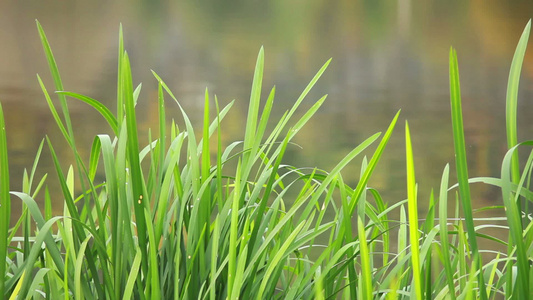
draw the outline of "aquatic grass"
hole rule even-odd
[[[533,193],[529,188],[533,166],[533,152],[516,176],[514,156],[518,149],[533,146],[531,141],[513,142],[502,163],[500,178],[468,178],[457,56],[454,49],[450,50],[450,94],[458,183],[450,183],[450,165],[444,166],[438,196],[431,194],[427,200],[418,197],[415,173],[416,152],[410,139],[414,135],[405,121],[407,199],[388,199],[372,186],[371,179],[394,131],[400,112],[394,115],[386,131],[354,143],[353,148],[329,171],[288,165],[284,156],[296,135],[324,104],[327,96],[319,97],[304,110],[301,105],[332,60],[326,61],[290,108],[274,123],[271,116],[277,94],[274,86],[263,100],[264,48],[260,49],[256,61],[243,140],[224,145],[221,138],[225,128],[224,119],[234,102],[221,107],[216,96],[205,90],[200,126],[194,124],[181,103],[161,77],[152,71],[157,85],[158,131],[149,130],[145,141],[141,138],[136,120],[136,105],[140,100],[141,83],[134,88],[128,54],[124,48],[122,26],[119,30],[116,113],[95,98],[64,90],[56,61],[41,25],[36,22],[56,91],[50,94],[40,77],[38,81],[55,122],[74,155],[74,162],[64,170],[50,138],[46,137],[40,145],[30,172],[24,171],[22,191],[10,194],[24,204],[14,228],[0,227],[7,239],[0,241],[0,257],[4,258],[0,288],[4,298],[69,299],[486,299],[531,297],[529,260],[533,241],[533,226],[518,201],[533,201]],[[70,123],[67,101],[82,101],[97,111],[110,128],[110,134],[99,134],[94,137],[87,161],[81,156]],[[9,181],[3,112],[0,105],[0,219],[9,221]],[[469,183],[495,186],[501,189],[504,204],[473,210],[472,203],[476,196],[469,191]],[[529,29],[528,23],[517,48],[508,87],[507,106],[516,107],[516,90]],[[44,145],[49,148],[60,189],[51,195],[47,185],[48,176],[35,178]],[[343,169],[358,158],[360,162],[359,180],[353,187],[343,179]],[[498,226],[498,217],[476,218],[475,212],[503,208],[509,226]],[[63,197],[63,213],[59,216],[52,215],[52,198]],[[482,249],[484,239],[508,247],[499,251]],[[502,240],[492,234],[492,227],[508,230],[510,239]],[[167,115],[167,97],[179,110],[179,116]],[[507,127],[516,129],[516,118],[510,113]],[[418,205],[428,200],[428,211],[423,214]],[[37,203],[42,200],[45,204],[44,214]],[[483,265],[482,256],[490,257]]]

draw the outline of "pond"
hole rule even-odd
[[[329,171],[347,153],[374,132],[384,131],[397,111],[402,109],[401,120],[369,185],[381,191],[386,202],[393,203],[406,197],[403,121],[409,120],[412,134],[421,209],[425,207],[432,186],[437,189],[445,163],[454,164],[448,85],[448,55],[450,46],[457,48],[461,77],[467,149],[471,176],[498,176],[502,158],[506,150],[505,125],[505,97],[508,73],[513,53],[523,28],[533,13],[533,2],[527,1],[333,1],[198,1],[182,4],[163,1],[100,1],[37,1],[27,2],[3,1],[0,5],[0,98],[6,114],[12,190],[20,190],[24,168],[30,169],[39,144],[45,135],[49,135],[65,165],[73,161],[71,152],[64,144],[37,82],[36,73],[40,74],[51,91],[53,86],[35,24],[37,18],[46,31],[60,69],[66,90],[78,92],[99,100],[114,109],[116,92],[118,27],[123,24],[126,46],[131,60],[135,84],[143,83],[138,109],[139,128],[143,130],[142,145],[147,143],[147,127],[157,128],[157,84],[150,71],[154,70],[164,79],[197,125],[201,121],[205,86],[224,104],[236,98],[235,108],[223,123],[224,144],[242,138],[255,59],[261,46],[265,47],[266,59],[264,93],[276,85],[275,120],[293,103],[320,66],[332,56],[333,62],[305,102],[308,108],[324,94],[329,94],[325,104],[295,140],[301,147],[291,146],[287,152],[285,163],[305,167],[318,167]],[[70,104],[79,146],[87,158],[94,134],[111,133],[102,118],[86,105],[73,100]],[[533,106],[533,52],[530,48],[525,58],[519,95],[519,141],[533,138],[533,120],[530,116]],[[501,197],[498,190],[481,187],[474,190],[475,206],[497,205]],[[358,181],[361,158],[342,173],[346,181],[353,184]],[[56,175],[46,146],[40,164],[40,174]],[[168,101],[168,119],[182,120],[174,102]],[[58,187],[51,181],[51,191]]]

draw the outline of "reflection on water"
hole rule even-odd
[[[266,48],[265,87],[277,86],[276,112],[279,116],[289,107],[322,64],[331,56],[334,60],[308,99],[308,107],[323,94],[330,94],[326,103],[295,141],[304,148],[293,147],[287,152],[286,163],[331,169],[346,153],[373,133],[384,130],[396,112],[402,108],[402,119],[409,119],[412,132],[421,203],[425,203],[431,187],[437,187],[445,163],[454,163],[448,96],[448,53],[450,44],[457,48],[461,73],[468,152],[471,176],[496,176],[506,147],[504,121],[506,79],[513,52],[522,30],[533,10],[533,3],[528,1],[428,1],[413,3],[409,0],[387,1],[279,1],[234,1],[231,5],[217,1],[198,1],[182,4],[159,1],[115,2],[111,4],[103,1],[35,2],[30,3],[3,1],[0,6],[0,99],[6,111],[12,190],[20,190],[23,168],[30,168],[39,143],[48,133],[65,163],[73,161],[70,152],[64,144],[39,89],[35,74],[39,72],[50,90],[52,85],[34,22],[38,18],[45,29],[57,59],[66,89],[91,96],[113,107],[115,92],[118,25],[122,22],[136,82],[144,83],[138,110],[139,128],[157,127],[156,84],[149,70],[153,69],[164,78],[195,122],[201,118],[203,92],[206,86],[224,103],[236,98],[236,105],[223,125],[225,143],[241,138],[255,59],[261,44]],[[383,192],[384,200],[390,203],[405,198],[405,173],[403,127],[401,122],[370,184]],[[99,115],[82,103],[70,102],[78,142],[87,157],[94,134],[110,132]],[[533,51],[526,53],[519,97],[520,141],[533,136],[533,123],[527,113],[532,108]],[[496,202],[499,196],[493,190],[483,188],[475,193],[479,206]],[[349,183],[357,182],[360,159],[345,171],[344,177]],[[41,162],[42,172],[54,173],[46,149]],[[169,115],[180,119],[174,104],[169,102]]]

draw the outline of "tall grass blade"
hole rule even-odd
[[[518,91],[521,71],[530,33],[531,25],[531,21],[530,19],[523,31],[517,46],[512,60],[507,87],[506,102],[506,117],[507,139],[509,149],[513,147],[518,143],[517,132],[517,113]],[[514,152],[512,160],[512,179],[514,183],[518,183],[520,175],[518,156],[518,152]]]
[[[54,57],[51,48],[47,39],[44,31],[40,23],[36,19],[36,23],[40,37],[41,41],[48,63],[53,80],[57,91],[62,91],[64,90],[60,74]],[[73,139],[73,132],[67,103],[65,95],[58,95],[60,102],[67,129],[70,137]]]
[[[421,265],[420,260],[420,251],[418,227],[418,215],[417,192],[414,164],[413,154],[410,131],[409,130],[408,122],[406,120],[405,127],[406,153],[407,175],[408,210],[409,234],[410,238],[411,260],[414,286],[410,289],[416,297],[416,299],[422,299],[423,292],[422,285]]]
[[[451,264],[451,248],[449,244],[448,235],[448,224],[447,207],[448,203],[447,199],[447,195],[449,176],[449,166],[450,165],[446,164],[441,180],[440,192],[439,197],[439,220],[440,234],[441,250],[443,261],[446,279],[450,293],[449,295],[452,300],[456,299],[455,298],[454,287],[454,275]]]
[[[350,214],[352,214],[357,204],[357,202],[363,191],[381,156],[391,136],[394,129],[396,123],[401,111],[398,111],[393,119],[390,124],[382,139],[370,161],[368,166],[365,170],[363,175],[360,180],[352,196],[352,201],[350,204]]]
[[[229,239],[228,270],[227,276],[228,280],[228,285],[227,289],[229,294],[233,291],[233,287],[235,283],[235,275],[237,259],[237,254],[238,244],[237,245],[238,236],[239,206],[240,192],[241,171],[240,173],[242,163],[239,159],[235,181],[235,186],[230,198],[232,203],[231,210],[230,233]]]
[[[254,74],[248,112],[247,117],[245,129],[244,148],[245,150],[251,148],[255,140],[256,129],[257,125],[261,92],[264,64],[264,50],[261,46],[257,59]]]
[[[455,49],[450,48],[450,90],[453,132],[456,162],[457,175],[459,186],[459,193],[464,214],[469,243],[472,249],[474,259],[474,263],[477,269],[481,269],[482,265],[482,260],[479,252],[474,225],[470,192],[468,181],[468,171],[466,155],[462,113],[461,102],[461,96],[458,65],[457,60],[457,55]],[[478,276],[480,291],[480,299],[487,300],[484,283],[483,272],[479,272]]]
[[[516,290],[519,297],[529,297],[529,263],[524,262],[525,256],[524,247],[522,237],[522,227],[520,214],[522,210],[520,201],[516,201],[510,191],[510,183],[518,184],[520,180],[520,168],[518,151],[511,151],[512,155],[510,162],[504,161],[502,168],[502,192],[511,233],[511,239],[509,249],[511,249],[511,243],[515,244],[517,248],[518,268],[518,284]],[[515,51],[512,62],[509,75],[506,98],[506,119],[507,141],[509,149],[514,149],[518,142],[517,127],[518,91],[519,87],[520,75],[526,50],[531,28],[531,21],[530,19],[523,31]],[[506,180],[510,174],[510,181]],[[506,285],[510,290],[510,283]],[[526,215],[529,212],[525,211]]]
[[[137,133],[137,126],[132,83],[131,70],[127,53],[125,53],[122,60],[121,79],[121,88],[123,93],[125,109],[127,132],[127,155],[131,172],[131,186],[133,194],[133,204],[137,229],[138,240],[142,255],[142,268],[144,275],[148,270],[148,262],[149,258],[146,246],[147,242],[146,220],[144,214],[145,203],[150,200],[144,191],[144,182],[141,170],[139,156],[139,147]]]
[[[122,24],[120,24],[119,29],[119,34],[118,55],[118,59],[117,82],[117,116],[118,124],[120,127],[124,118],[124,91],[122,86],[123,76],[122,70],[124,51],[123,33]]]
[[[8,160],[7,143],[5,123],[2,105],[0,103],[0,236],[3,238],[0,238],[0,296],[4,298],[6,294],[5,285],[5,281],[7,277],[6,271],[7,251],[10,241],[7,237],[10,224],[11,207],[9,191],[10,190],[9,181],[9,171]]]
[[[516,279],[517,283],[517,289],[518,295],[515,296],[526,298],[530,296],[529,279],[530,266],[525,248],[530,246],[524,244],[523,232],[521,220],[521,213],[518,208],[517,201],[519,197],[519,193],[513,194],[511,186],[513,178],[512,177],[512,158],[519,146],[533,146],[533,141],[529,141],[520,143],[509,149],[504,158],[501,171],[502,187],[502,194],[505,207],[505,212],[507,217],[507,221],[509,225],[511,241],[509,243],[510,245],[514,244],[516,248],[517,263],[516,266],[518,270]],[[518,188],[521,189],[526,174],[520,181]]]
[[[128,276],[125,287],[123,297],[122,299],[126,300],[131,298],[133,291],[136,278],[137,279],[141,263],[142,255],[141,250],[138,246],[136,249],[136,253],[132,263],[132,266],[128,275]]]
[[[37,78],[49,107],[55,121],[64,137],[67,141],[72,148],[73,143],[68,132],[55,107],[39,75],[37,75]]]

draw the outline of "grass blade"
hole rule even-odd
[[[382,139],[370,161],[369,164],[359,182],[352,196],[352,201],[350,204],[350,214],[352,214],[357,204],[357,202],[363,191],[380,158],[383,153],[384,149],[388,142],[391,136],[398,118],[401,111],[398,111],[393,119],[390,124]]]
[[[142,264],[142,268],[144,275],[148,270],[148,263],[149,259],[146,246],[147,244],[146,223],[144,213],[144,207],[148,197],[144,192],[144,182],[141,170],[139,156],[139,147],[137,133],[137,126],[133,91],[131,74],[131,70],[127,53],[125,53],[123,57],[121,73],[121,83],[124,98],[127,132],[127,155],[131,172],[131,185],[133,193],[133,203],[137,228],[139,246],[143,255]]]
[[[98,101],[94,99],[87,96],[76,93],[64,91],[57,91],[56,93],[75,98],[79,100],[88,104],[101,114],[106,120],[115,134],[118,135],[118,123],[111,111],[108,108]]]
[[[0,236],[4,237],[0,239],[0,296],[4,297],[6,295],[5,291],[6,267],[7,249],[9,245],[8,232],[10,224],[11,205],[9,192],[10,188],[9,185],[9,173],[8,160],[7,143],[5,123],[2,106],[0,103]]]
[[[371,259],[367,242],[366,237],[365,228],[363,223],[360,217],[358,215],[358,226],[359,244],[361,263],[361,282],[363,299],[372,299],[372,292],[373,294],[372,285],[372,276],[370,262]]]
[[[514,244],[516,247],[517,265],[518,271],[516,280],[517,282],[517,287],[518,297],[527,298],[529,297],[529,274],[530,266],[526,252],[527,245],[524,245],[523,232],[521,221],[521,213],[518,208],[517,201],[519,197],[519,192],[515,196],[512,192],[511,186],[512,182],[512,158],[519,146],[524,145],[533,146],[533,141],[529,141],[518,144],[510,149],[505,155],[501,170],[502,188],[502,194],[505,207],[505,211],[510,230],[510,235],[511,239],[510,244]],[[520,180],[519,189],[524,182]]]
[[[120,126],[124,117],[124,94],[122,84],[123,79],[122,70],[124,52],[123,32],[122,28],[122,24],[120,24],[119,31],[118,59],[117,82],[117,115],[118,125]]]
[[[420,258],[420,250],[418,228],[418,216],[417,193],[414,164],[412,145],[408,123],[406,120],[405,127],[406,151],[407,175],[408,210],[409,234],[410,238],[411,258],[414,285],[411,290],[416,295],[416,299],[422,299],[422,280]]]
[[[57,91],[62,91],[64,90],[62,82],[57,65],[50,46],[43,29],[40,23],[36,19],[36,22],[41,41],[48,63],[51,74]],[[70,137],[73,139],[73,133],[66,97],[63,95],[58,95],[60,102],[67,129]]]
[[[249,149],[253,144],[255,140],[257,121],[258,121],[258,117],[260,100],[264,65],[264,51],[263,47],[261,47],[257,58],[252,85],[252,89],[250,98],[249,107],[245,128],[244,149]]]
[[[456,160],[457,175],[459,186],[459,192],[462,206],[465,217],[465,220],[468,237],[475,261],[475,267],[481,270],[482,262],[476,237],[472,212],[472,208],[469,184],[468,183],[468,169],[466,155],[462,113],[461,102],[461,97],[457,56],[455,49],[450,48],[450,90],[453,134]],[[479,272],[478,281],[480,288],[480,299],[487,300],[484,283],[483,272]]]
[[[135,256],[132,263],[132,266],[128,275],[128,279],[127,279],[124,291],[124,294],[122,299],[126,300],[128,299],[132,299],[131,295],[132,295],[135,282],[135,281],[138,276],[139,271],[141,263],[142,256],[141,249],[137,247],[136,255]]]
[[[439,223],[440,231],[441,251],[443,258],[446,280],[450,291],[449,295],[452,300],[455,300],[454,286],[453,277],[453,273],[451,263],[450,247],[448,237],[447,206],[448,202],[447,199],[447,195],[449,175],[449,165],[447,164],[444,169],[441,181],[440,191],[439,198]]]
[[[513,147],[518,143],[517,132],[517,113],[518,91],[521,71],[530,33],[531,25],[531,20],[529,20],[521,36],[515,51],[512,61],[509,75],[506,98],[506,123],[508,147],[509,149]],[[514,152],[512,160],[512,179],[514,183],[518,183],[520,176],[518,153]]]

